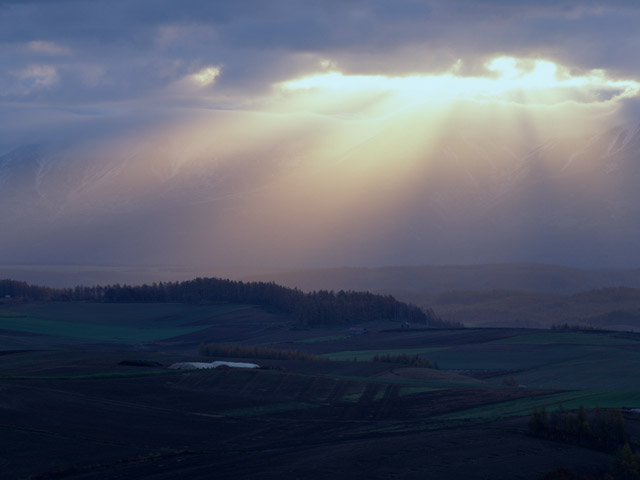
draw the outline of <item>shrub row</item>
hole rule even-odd
[[[252,358],[263,359],[286,360],[295,360],[318,361],[322,358],[312,354],[301,352],[297,350],[283,350],[260,346],[231,345],[210,343],[208,344],[201,344],[199,348],[199,353],[204,356],[210,356],[231,358]]]
[[[377,354],[373,357],[373,361],[380,362],[397,363],[410,366],[426,368],[432,368],[437,369],[439,368],[436,362],[432,362],[429,360],[418,355],[409,355],[404,353],[399,355],[381,354]]]
[[[529,432],[534,435],[587,447],[608,452],[615,452],[629,441],[629,434],[623,416],[619,409],[608,409],[604,410],[597,407],[593,411],[587,412],[582,404],[576,414],[561,409],[548,414],[544,408],[540,409],[534,408],[529,421]]]

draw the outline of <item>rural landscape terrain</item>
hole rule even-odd
[[[0,480],[640,480],[640,0],[313,0],[90,0],[0,0]]]
[[[417,309],[380,295],[322,291],[307,294],[274,284],[210,279],[197,280],[138,287],[119,286],[66,289],[32,287],[23,282],[2,281],[0,313],[0,425],[3,441],[0,463],[4,478],[212,478],[372,478],[446,479],[469,478],[528,479],[551,478],[635,478],[638,460],[621,470],[623,445],[636,449],[640,440],[640,389],[636,380],[640,361],[640,333],[563,325],[550,329],[465,327],[441,320],[433,311]],[[256,363],[262,368],[171,369],[178,362],[211,362],[215,360]],[[375,303],[381,312],[390,304],[393,312],[364,322],[357,316]]]

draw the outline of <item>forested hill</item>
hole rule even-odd
[[[307,293],[270,282],[246,282],[212,278],[197,278],[189,281],[159,283],[137,286],[119,285],[95,286],[58,289],[31,285],[24,282],[9,280],[0,280],[0,299],[15,301],[86,301],[116,303],[145,303],[158,302],[183,303],[228,302],[254,304],[273,311],[292,315],[298,324],[310,326],[320,324],[353,324],[385,319],[410,322],[432,327],[449,327],[453,325],[438,318],[433,311],[398,301],[390,295],[378,295],[367,292],[342,291],[336,292],[323,290]]]

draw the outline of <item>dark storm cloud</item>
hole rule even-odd
[[[640,8],[636,2],[494,1],[350,1],[238,0],[233,2],[146,0],[82,1],[74,0],[0,1],[0,100],[25,102],[84,103],[130,99],[150,94],[208,65],[222,66],[222,74],[216,82],[216,90],[229,95],[250,96],[268,92],[272,83],[317,70],[322,59],[329,59],[344,72],[401,74],[447,70],[461,58],[463,74],[482,74],[484,61],[496,55],[507,55],[550,58],[577,70],[604,68],[620,76],[640,76],[634,59],[640,42],[636,27],[640,20]]]

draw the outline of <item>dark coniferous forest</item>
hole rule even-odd
[[[271,282],[245,282],[214,278],[197,278],[193,280],[178,282],[165,282],[132,286],[119,284],[103,286],[79,286],[72,288],[53,288],[29,285],[25,282],[10,280],[0,280],[0,297],[8,301],[56,301],[68,302],[73,301],[119,303],[188,303],[192,304],[218,302],[253,304],[273,312],[291,315],[300,326],[310,326],[324,324],[352,324],[385,319],[403,321],[436,328],[456,326],[439,318],[433,311],[401,302],[389,295],[379,295],[368,292],[340,291],[336,292],[323,290],[305,293],[300,290],[281,286]]]

